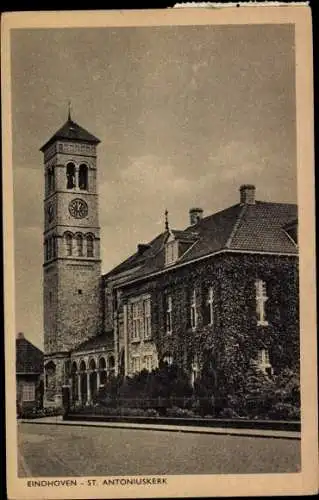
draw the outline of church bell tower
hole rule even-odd
[[[44,197],[44,242],[43,287],[45,375],[45,404],[60,404],[62,392],[62,385],[68,383],[70,351],[87,339],[101,333],[101,289],[100,232],[98,216],[97,173],[97,147],[99,140],[72,120],[69,112],[68,121],[40,148],[44,155],[45,192]]]

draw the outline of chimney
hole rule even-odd
[[[247,184],[240,186],[240,204],[255,204],[255,186],[250,184]]]
[[[194,225],[198,223],[202,218],[203,214],[203,209],[196,207],[198,208],[191,208],[189,211],[190,225]]]

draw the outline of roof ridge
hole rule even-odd
[[[228,239],[226,242],[225,246],[226,248],[230,248],[231,243],[238,229],[244,215],[247,209],[248,204],[244,204],[242,207],[240,212],[235,223]]]

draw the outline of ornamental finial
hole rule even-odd
[[[71,121],[71,100],[68,100],[68,120]]]
[[[169,231],[169,226],[168,215],[168,211],[166,208],[165,213],[165,230],[168,231]]]

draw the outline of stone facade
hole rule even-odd
[[[61,386],[70,382],[70,357],[72,350],[85,341],[100,334],[102,330],[102,302],[99,219],[97,185],[96,147],[99,141],[78,126],[69,118],[63,130],[58,132],[42,149],[44,156],[45,192],[44,207],[44,276],[43,289],[44,311],[45,377],[45,396],[51,403],[54,399],[59,404],[61,397]]]

